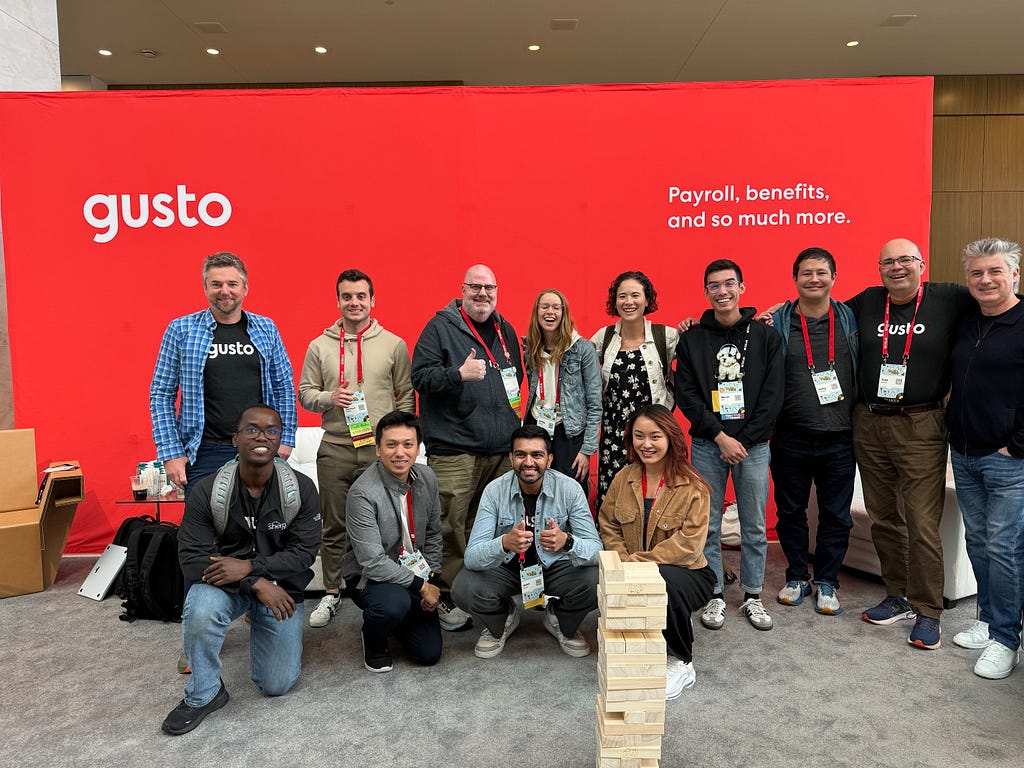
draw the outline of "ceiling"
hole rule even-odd
[[[224,0],[57,0],[62,75],[91,77],[113,86],[163,85],[460,82],[470,85],[532,85],[585,83],[738,80],[933,74],[1015,74],[1024,71],[1020,42],[1024,33],[1023,0],[699,0],[290,0]],[[553,29],[553,20],[578,20],[574,30]],[[195,24],[217,22],[225,31],[209,32]],[[323,56],[312,52],[317,44],[329,49]],[[222,51],[217,57],[205,53],[211,47]],[[97,54],[100,48],[111,50],[111,57]],[[142,49],[158,54],[147,59]]]

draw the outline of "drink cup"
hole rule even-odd
[[[149,491],[147,479],[139,475],[132,475],[130,478],[132,487],[133,497],[135,501],[144,501],[147,499]]]

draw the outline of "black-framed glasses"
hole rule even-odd
[[[878,264],[884,269],[890,269],[897,265],[897,264],[902,267],[908,267],[916,261],[924,261],[918,257],[909,255],[904,255],[893,259],[895,258],[888,258],[879,260]]]
[[[238,430],[238,433],[250,438],[255,438],[261,434],[265,435],[267,439],[273,440],[279,438],[282,433],[282,429],[278,427],[270,427],[263,429],[253,426],[249,426]]]
[[[493,293],[499,287],[495,284],[464,283],[463,284],[464,287],[469,289],[472,293],[477,293],[484,291],[488,293]]]

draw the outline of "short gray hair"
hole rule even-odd
[[[237,269],[241,276],[243,285],[247,285],[247,271],[245,266],[241,259],[235,254],[228,252],[219,252],[206,257],[203,263],[202,272],[203,284],[206,285],[207,274],[210,269],[219,268],[233,268]]]
[[[962,264],[965,271],[969,268],[970,261],[975,258],[1001,254],[1005,257],[1007,264],[1011,270],[1019,268],[1021,257],[1021,248],[1019,244],[998,238],[983,238],[970,243],[964,248]]]

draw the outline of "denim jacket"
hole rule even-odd
[[[540,547],[540,535],[535,535],[533,544],[542,567],[548,567],[557,562],[566,560],[576,567],[597,564],[597,554],[603,547],[586,498],[578,482],[550,468],[545,472],[536,509],[538,531],[547,526],[547,519],[552,518],[561,530],[573,534],[574,542],[569,552],[549,552]],[[524,518],[524,502],[518,479],[513,471],[509,471],[487,485],[483,491],[470,538],[466,547],[464,565],[467,569],[480,571],[498,567],[516,557],[515,553],[504,552],[500,538]]]
[[[601,372],[593,344],[578,336],[563,356],[559,370],[559,406],[566,435],[572,437],[584,433],[581,451],[586,456],[593,456],[598,450],[598,434],[602,413],[602,395]],[[538,396],[538,370],[528,369],[529,394],[526,413],[530,413]]]

